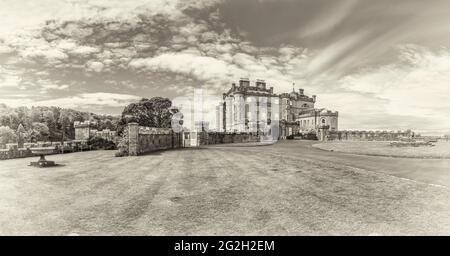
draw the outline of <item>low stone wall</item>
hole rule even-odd
[[[8,159],[19,158],[29,157],[33,156],[30,149],[22,148],[16,149],[12,149],[0,149],[0,160],[4,160]]]
[[[122,135],[121,141],[119,143],[119,152],[115,155],[120,156],[135,156],[159,150],[172,149],[177,148],[215,144],[237,143],[260,142],[260,137],[255,134],[246,134],[216,132],[202,132],[196,133],[196,143],[194,144],[184,145],[183,138],[184,133],[176,133],[170,128],[157,128],[140,126],[136,123],[129,123]]]
[[[18,143],[10,143],[6,144],[6,149],[0,149],[0,160],[11,159],[16,158],[31,157],[36,156],[31,153],[31,149],[39,147],[55,147],[55,153],[66,153],[90,150],[89,145],[88,147],[87,141],[64,141],[64,148],[60,142],[52,142],[46,141],[48,142],[40,141],[42,142],[28,143],[23,143],[23,147],[19,148]]]
[[[353,141],[399,141],[405,138],[410,138],[414,136],[414,133],[410,130],[405,131],[330,131],[326,134],[327,140],[332,140]]]
[[[204,133],[203,137],[204,139],[200,141],[200,145],[217,144],[238,143],[260,142],[259,141],[260,139],[258,135],[254,134],[246,133],[237,134],[237,133],[212,132],[211,132],[207,132],[209,133]]]
[[[124,155],[135,156],[158,150],[178,148],[182,147],[182,134],[173,132],[172,128],[158,128],[144,127],[140,126],[136,123],[129,123],[127,131],[123,139],[128,140],[128,148],[127,153],[123,152]]]

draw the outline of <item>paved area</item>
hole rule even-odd
[[[96,151],[50,156],[47,160],[54,160],[62,166],[44,169],[28,167],[31,158],[0,161],[0,235],[74,235],[284,235],[415,235],[450,234],[450,159],[405,159],[354,155],[320,150],[311,147],[312,142],[296,141],[284,141],[271,146],[251,147],[216,146],[198,149],[188,149],[160,152],[139,157],[115,158],[113,151]]]

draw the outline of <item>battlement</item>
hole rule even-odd
[[[228,90],[228,92],[223,94],[223,96],[224,100],[227,96],[231,95],[240,94],[251,95],[255,96],[264,95],[277,96],[277,95],[273,93],[273,87],[267,87],[267,83],[263,80],[259,79],[256,80],[253,86],[248,78],[241,78],[239,81],[239,85],[236,85],[236,83],[232,83],[232,87]]]
[[[299,91],[293,91],[289,93],[282,93],[278,96],[281,98],[287,98],[293,100],[301,100],[307,102],[315,103],[316,101],[316,95],[312,95],[312,97],[310,97],[304,94],[304,89],[299,89]]]
[[[97,125],[97,122],[93,121],[75,121],[74,124],[74,128],[85,128],[92,127]]]
[[[297,116],[300,118],[310,117],[319,116],[323,116],[338,117],[339,113],[338,111],[333,111],[325,109],[310,109],[302,112]]]

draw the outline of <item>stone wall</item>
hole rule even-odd
[[[129,123],[127,129],[126,137],[122,138],[123,139],[128,140],[128,156],[135,156],[158,150],[178,148],[182,147],[182,134],[173,132],[172,128],[160,128],[144,127],[140,126],[136,123]]]
[[[331,131],[327,131],[324,135],[324,140],[330,140],[353,141],[398,141],[405,138],[411,138],[415,135],[410,129],[405,131],[335,131],[337,132]]]
[[[119,152],[116,156],[135,156],[140,155],[154,151],[161,150],[206,145],[233,143],[237,143],[260,142],[260,136],[249,133],[242,133],[208,132],[201,132],[195,133],[196,142],[194,146],[190,143],[186,144],[183,137],[187,133],[176,133],[170,128],[162,128],[144,127],[140,126],[136,123],[129,123],[119,143]]]
[[[259,142],[260,138],[258,135],[249,133],[239,133],[241,134],[236,133],[214,132],[209,132],[207,133],[205,132],[200,135],[200,145],[217,144],[238,143],[240,143]]]
[[[33,156],[30,149],[22,148],[17,148],[15,149],[12,148],[8,149],[0,149],[0,160],[11,159],[16,158],[20,158],[29,157]]]

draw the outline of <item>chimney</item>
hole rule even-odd
[[[250,82],[248,78],[241,78],[239,81],[239,86],[245,87],[249,86]]]
[[[260,89],[264,89],[265,91],[266,87],[266,84],[264,80],[257,79],[259,80],[256,81],[256,86]]]
[[[316,95],[312,95],[313,101],[314,102],[316,102]]]
[[[233,92],[236,88],[236,84],[234,83],[232,83],[232,86]]]
[[[270,94],[273,94],[273,87],[270,87],[269,91],[270,89]]]
[[[304,95],[304,89],[299,89],[299,91],[300,95]]]

